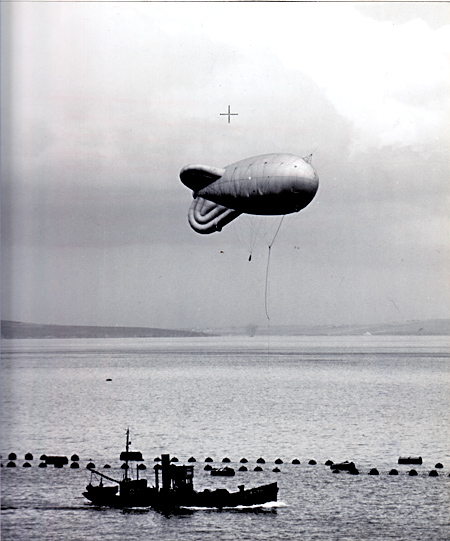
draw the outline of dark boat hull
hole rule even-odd
[[[191,501],[195,503],[190,503],[190,499],[186,498],[187,502],[181,505],[188,507],[209,507],[220,508],[246,506],[261,505],[270,502],[277,501],[278,487],[276,482],[270,484],[261,486],[246,490],[242,489],[237,492],[229,492],[224,489],[219,489],[212,491],[204,491],[195,494]]]
[[[114,494],[110,491],[92,490],[88,489],[82,494],[95,505],[118,508],[135,507],[150,507],[160,510],[168,510],[183,507],[212,508],[231,508],[241,506],[251,506],[260,505],[270,502],[277,501],[278,488],[276,483],[269,484],[245,490],[241,489],[237,492],[230,492],[226,489],[206,490],[199,492],[194,491],[181,493],[171,492],[166,494],[153,488],[147,488],[140,493],[124,495],[120,494]]]
[[[157,492],[155,488],[147,487],[147,480],[129,480],[120,482],[117,487],[105,486],[96,486],[88,485],[83,495],[95,505],[102,506],[122,508],[127,507],[147,507],[151,506],[155,499]],[[119,487],[121,491],[117,494]]]
[[[93,494],[86,491],[82,494],[95,505],[101,507],[125,508],[132,507],[151,507],[154,500],[154,494],[140,494],[140,495],[124,497],[120,495],[100,494]]]

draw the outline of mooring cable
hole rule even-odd
[[[268,299],[269,277],[269,271],[270,263],[271,249],[280,230],[282,223],[284,219],[285,215],[283,215],[281,219],[277,229],[271,242],[268,247],[268,255],[266,268],[265,289],[265,311],[267,319],[270,321],[268,310]]]

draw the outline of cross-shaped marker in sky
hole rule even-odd
[[[228,112],[226,113],[220,113],[220,115],[223,115],[228,116],[228,123],[230,123],[230,117],[234,115],[238,115],[238,113],[231,113],[230,110],[230,105],[228,105]]]

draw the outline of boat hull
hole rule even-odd
[[[277,482],[245,490],[242,486],[238,492],[230,492],[226,489],[206,490],[199,492],[194,491],[178,493],[172,491],[166,494],[162,491],[158,491],[154,488],[147,488],[139,493],[126,495],[113,493],[107,490],[87,490],[82,494],[95,505],[100,506],[120,508],[135,507],[150,507],[161,511],[184,507],[209,508],[222,508],[260,505],[277,500],[278,489]]]
[[[219,489],[212,491],[205,491],[197,493],[193,499],[194,505],[189,505],[189,500],[183,505],[185,506],[225,508],[228,507],[248,506],[261,505],[270,502],[277,501],[278,487],[276,482],[270,484],[261,486],[250,489],[244,490],[243,487],[237,492],[229,492],[225,489]]]

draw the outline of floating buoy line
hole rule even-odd
[[[444,466],[441,462],[437,462],[432,470],[419,472],[414,468],[400,472],[395,467],[383,473],[376,467],[370,468],[365,472],[369,475],[376,476],[385,473],[391,476],[406,475],[412,477],[418,476],[441,477]],[[241,464],[237,472],[258,472],[271,471],[275,473],[281,473],[280,466],[288,463],[279,458],[275,459],[273,463],[275,467],[270,469],[269,463],[262,456],[254,460],[255,466],[245,466],[250,462],[247,458],[243,457],[234,463]],[[361,473],[354,463],[348,461],[336,463],[328,459],[324,464],[333,474],[346,473],[353,475],[357,475]],[[62,468],[69,464],[69,458],[64,455],[49,455],[43,454],[37,467],[44,468],[51,466]],[[423,466],[423,457],[399,457],[398,464],[405,465],[415,465]],[[212,462],[229,464],[233,462],[229,457],[225,457],[220,461],[216,461],[209,456],[204,459],[205,466],[203,471],[213,471]],[[9,453],[7,464],[1,463],[1,467],[16,468],[18,459],[16,453]],[[70,458],[70,469],[80,469],[80,456],[74,453]],[[34,458],[30,452],[24,455],[25,461],[20,465],[24,468],[32,468]],[[89,470],[97,468],[95,464],[90,458],[85,465],[85,469]],[[147,469],[140,454],[141,461],[135,466],[139,470]],[[317,460],[310,459],[303,463],[308,466],[317,466]],[[301,461],[297,457],[290,461],[290,465],[300,465]],[[185,461],[191,463],[196,463],[197,459],[193,455]],[[161,457],[155,457],[153,461],[155,465],[161,461]],[[180,460],[175,456],[170,459],[174,464]],[[102,468],[107,469],[112,467],[109,463],[105,463]],[[128,464],[122,463],[118,468],[125,469]],[[446,476],[450,477],[450,473]]]

